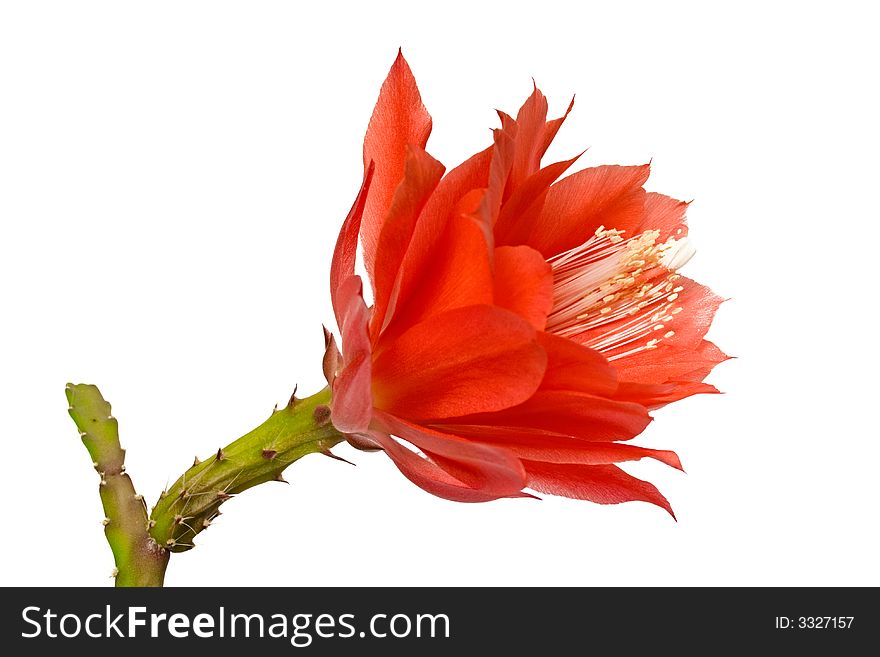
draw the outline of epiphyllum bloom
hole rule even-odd
[[[680,469],[676,453],[625,444],[650,423],[649,410],[696,393],[716,391],[701,380],[726,356],[704,337],[720,301],[710,290],[676,273],[690,256],[684,216],[687,204],[643,190],[650,166],[604,166],[584,169],[556,182],[577,158],[541,167],[541,159],[566,117],[547,121],[547,101],[537,88],[514,118],[500,112],[501,128],[494,131],[494,144],[449,172],[424,150],[432,125],[407,62],[399,55],[382,88],[364,143],[365,181],[340,234],[331,267],[331,296],[342,339],[341,353],[329,337],[324,369],[332,388],[332,422],[358,448],[384,450],[406,477],[430,493],[452,500],[473,502],[528,495],[523,488],[606,504],[640,499],[673,511],[654,485],[632,477],[614,464],[649,457]],[[353,266],[359,236],[373,292],[373,306],[367,307]]]

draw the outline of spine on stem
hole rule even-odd
[[[287,406],[274,410],[271,416],[259,426],[202,461],[198,459],[161,496],[149,515],[143,497],[136,493],[129,475],[125,473],[124,454],[119,442],[117,421],[96,386],[68,384],[66,389],[70,414],[101,478],[99,489],[105,516],[103,522],[106,536],[115,560],[114,574],[117,586],[162,586],[170,553],[191,550],[195,535],[207,528],[220,513],[219,507],[235,495],[264,482],[283,481],[282,472],[293,462],[310,453],[322,453],[332,456],[330,449],[345,438],[330,423],[330,389],[326,389],[304,400],[292,396]]]
[[[191,467],[161,495],[149,518],[149,533],[159,546],[172,552],[182,552],[192,548],[194,536],[207,528],[220,513],[219,507],[233,496],[256,485],[271,481],[285,482],[281,474],[291,463],[308,454],[319,452],[326,453],[344,438],[330,423],[330,390],[326,388],[312,397],[297,399],[294,394],[286,407],[274,411],[264,423],[232,443],[219,449],[205,460],[196,459]]]

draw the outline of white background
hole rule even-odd
[[[113,405],[135,484],[150,501],[198,455],[203,457],[261,422],[297,385],[308,394],[321,388],[321,322],[333,325],[327,287],[329,253],[361,177],[361,139],[382,79],[402,45],[436,124],[428,149],[450,167],[487,144],[496,106],[514,113],[537,79],[557,116],[576,92],[577,104],[549,156],[557,160],[591,146],[579,165],[654,162],[648,188],[693,201],[689,215],[698,254],[685,271],[729,298],[709,336],[737,357],[709,377],[726,395],[690,399],[663,410],[636,443],[678,451],[688,475],[654,463],[634,463],[628,471],[653,480],[670,499],[680,521],[642,502],[606,507],[557,498],[464,505],[433,498],[406,481],[384,455],[337,449],[358,467],[311,455],[285,473],[293,485],[263,485],[233,500],[193,551],[171,558],[168,585],[259,585],[880,585],[877,561],[877,332],[878,158],[877,41],[869,3],[738,3],[725,12],[716,3],[500,2],[237,3],[212,3],[6,2],[0,10],[0,338],[2,585],[110,585],[111,554],[102,534],[96,476],[66,410],[65,382],[96,382]]]

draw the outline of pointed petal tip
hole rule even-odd
[[[382,85],[364,138],[363,157],[365,167],[371,159],[376,161],[376,174],[372,184],[370,196],[365,206],[360,232],[363,248],[364,264],[368,274],[372,277],[377,245],[384,217],[390,206],[396,189],[403,175],[407,144],[416,144],[424,148],[430,135],[432,124],[431,118],[422,100],[415,77],[403,56],[401,48]]]
[[[411,79],[412,83],[415,84],[415,80],[414,75],[408,61],[404,55],[401,47],[400,46],[388,73],[388,77],[389,79],[396,75],[402,75],[406,78]]]
[[[652,504],[665,510],[677,524],[678,521],[676,515],[668,499],[661,493],[655,489],[656,493],[656,497],[650,500],[646,499],[642,501]]]
[[[637,501],[648,502],[666,510],[673,519],[677,520],[669,502],[653,484],[638,479],[616,466],[610,465],[558,464],[523,460],[528,474],[528,488],[545,493],[594,502],[600,504],[618,504],[624,502]]]
[[[684,473],[685,471],[682,464],[680,459],[676,453],[669,451],[669,460],[665,461],[665,463],[678,470]]]

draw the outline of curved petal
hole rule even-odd
[[[495,248],[494,266],[494,304],[518,314],[531,324],[539,332],[545,328],[548,315],[553,305],[553,275],[551,267],[538,252],[527,246]]]
[[[729,358],[714,345],[704,339],[716,312],[723,300],[707,287],[685,277],[676,280],[675,305],[663,327],[666,332],[654,349],[640,351],[613,360],[621,381],[650,384],[660,384],[678,381],[701,381],[715,365]]]
[[[556,135],[567,117],[574,107],[575,99],[573,96],[563,116],[558,118],[547,121],[544,131],[542,143],[540,150],[541,158],[545,154]]]
[[[523,320],[509,311],[490,306],[470,306],[449,311],[414,326],[378,354],[373,365],[373,394],[376,408],[415,421],[503,409],[521,403],[532,395],[542,379],[546,364],[546,355],[536,341],[534,330]]]
[[[409,248],[407,252],[404,267],[409,272],[419,272],[431,264],[433,247],[439,235],[443,233],[447,222],[455,212],[461,199],[473,190],[487,188],[493,149],[488,147],[451,170],[443,177],[430,197],[415,228]]]
[[[513,163],[510,174],[509,185],[512,192],[519,184],[538,170],[541,158],[545,149],[544,145],[546,129],[548,106],[546,98],[535,85],[533,92],[522,105],[516,117],[515,148]]]
[[[715,294],[710,288],[686,277],[681,277],[674,282],[678,285],[674,289],[677,296],[674,303],[681,309],[668,326],[676,331],[674,335],[664,339],[664,343],[684,348],[697,346],[709,330],[714,316],[724,299]]]
[[[589,441],[610,441],[629,440],[642,432],[651,420],[646,409],[638,404],[614,400],[578,392],[563,390],[539,391],[520,405],[496,412],[470,415],[449,420],[443,424],[453,431],[456,424],[471,425],[469,431],[474,432],[477,426],[489,427],[492,433],[497,433],[498,428],[514,435],[529,435],[537,430],[578,438]]]
[[[392,294],[398,279],[405,254],[410,244],[417,221],[426,203],[439,182],[445,170],[443,165],[418,146],[408,145],[404,176],[396,191],[389,211],[383,223],[378,245],[379,258],[375,261],[373,274],[375,297],[371,334],[375,337],[381,329]]]
[[[565,338],[542,332],[538,334],[538,339],[548,356],[548,365],[540,387],[541,391],[560,390],[575,391],[600,396],[610,396],[616,391],[618,386],[616,369],[598,351],[585,347]]]
[[[584,169],[565,178],[550,187],[540,216],[533,226],[531,234],[526,243],[535,248],[548,258],[584,243],[601,226],[615,229],[618,225],[631,224],[639,220],[644,210],[645,192],[642,187],[649,175],[649,165],[635,166],[622,166],[611,165]]]
[[[497,245],[516,245],[525,243],[529,239],[534,223],[538,221],[548,192],[551,186],[580,156],[580,154],[572,159],[552,164],[539,170],[523,181],[511,194],[500,209],[494,230]]]
[[[524,461],[530,488],[540,492],[604,504],[615,504],[630,501],[645,501],[664,508],[674,519],[675,516],[669,503],[654,485],[633,477],[614,465],[591,465],[544,463],[533,461]]]
[[[652,458],[677,469],[683,470],[678,456],[673,451],[651,449],[622,443],[585,441],[575,438],[544,432],[535,432],[530,435],[512,435],[499,431],[494,435],[483,432],[477,432],[471,438],[482,444],[495,445],[499,446],[521,459],[557,463],[597,465],[639,460],[643,458]],[[467,427],[458,432],[468,437]]]
[[[498,499],[497,495],[470,487],[450,475],[444,470],[428,459],[421,457],[399,444],[392,438],[379,432],[371,432],[374,441],[382,447],[398,468],[409,480],[427,492],[439,497],[453,501],[462,502],[485,502]],[[527,496],[518,492],[514,497]]]
[[[371,357],[368,330],[368,311],[362,296],[362,282],[359,276],[351,276],[339,287],[339,299],[342,311],[341,329],[344,351],[344,365],[333,382],[333,397],[331,407],[331,420],[334,426],[343,433],[352,433],[364,431],[368,428],[372,414],[371,371]]]
[[[673,402],[698,394],[716,394],[720,392],[712,385],[696,381],[681,381],[662,384],[648,384],[625,382],[621,382],[614,398],[623,401],[631,401],[642,405],[652,410]]]
[[[331,299],[337,324],[341,326],[341,309],[337,296],[337,290],[345,280],[354,274],[358,237],[362,217],[375,168],[372,161],[367,167],[361,187],[354,203],[342,225],[335,247],[331,263],[330,282]]]
[[[444,176],[428,200],[415,226],[402,266],[392,310],[386,313],[385,325],[390,324],[392,312],[399,307],[406,308],[410,299],[414,299],[415,305],[423,307],[429,303],[430,292],[424,288],[438,287],[442,277],[436,269],[445,263],[446,271],[459,279],[463,277],[485,290],[476,296],[467,292],[457,295],[456,305],[470,305],[480,303],[491,303],[491,288],[489,266],[485,253],[487,249],[485,239],[469,226],[456,230],[464,225],[458,215],[462,199],[475,190],[483,189],[488,183],[492,149],[486,149],[470,158]],[[397,322],[401,332],[425,316],[423,311],[415,310],[410,313],[410,317]]]
[[[431,131],[432,123],[431,118],[423,104],[416,82],[409,67],[402,54],[398,54],[383,85],[366,133],[364,144],[364,165],[375,162],[376,170],[372,193],[366,203],[361,230],[364,247],[364,260],[367,271],[372,277],[382,223],[391,205],[395,190],[403,177],[407,145],[414,145],[424,149]]]
[[[620,377],[628,382],[650,384],[662,384],[676,382],[701,382],[715,366],[731,358],[722,352],[715,344],[703,339],[695,348],[685,348],[660,344],[656,350],[634,354],[616,361]]]
[[[685,216],[689,203],[672,198],[658,193],[648,192],[645,198],[644,212],[639,225],[628,229],[627,235],[635,235],[648,230],[660,230],[659,242],[664,242],[670,238],[680,239],[687,235],[688,229]]]
[[[486,189],[479,206],[473,214],[473,218],[478,222],[484,232],[487,245],[491,252],[494,248],[494,228],[502,207],[503,199],[509,184],[510,173],[515,157],[515,143],[509,134],[502,130],[493,130],[494,142],[492,149],[492,157]]]
[[[449,474],[466,485],[498,497],[517,495],[525,485],[525,472],[519,460],[509,452],[499,446],[482,445],[453,435],[410,423],[387,413],[376,412],[376,423],[383,431],[400,437],[427,453],[434,462]]]
[[[358,353],[343,369],[334,380],[331,421],[335,428],[344,433],[352,433],[364,431],[368,428],[372,415],[372,402],[370,394],[370,361],[368,356],[363,353]]]
[[[383,346],[415,325],[452,309],[470,306],[491,304],[493,300],[493,281],[487,248],[483,232],[477,224],[467,216],[457,215],[450,218],[433,246],[431,264],[417,273],[404,268],[399,293],[386,314],[386,323],[379,341]]]
[[[629,213],[617,214],[614,225],[604,224],[609,228],[624,231],[626,238],[638,235],[648,230],[658,230],[660,234],[657,242],[662,243],[671,238],[680,239],[687,235],[688,229],[685,216],[689,203],[672,198],[658,193],[648,192],[644,198],[644,207],[641,214]]]

